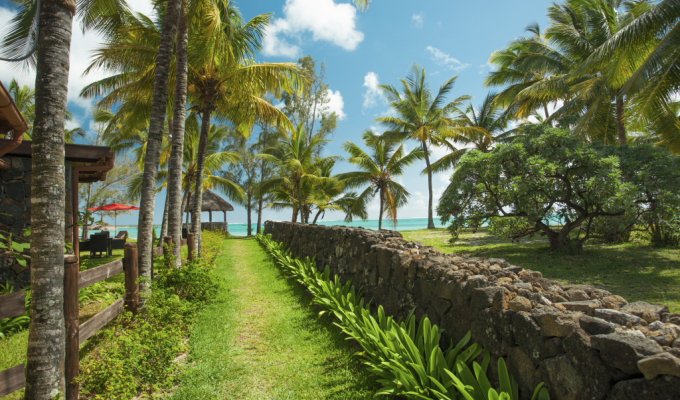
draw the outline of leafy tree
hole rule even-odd
[[[444,222],[452,221],[450,228],[455,238],[460,229],[467,226],[478,227],[494,219],[514,218],[516,229],[511,235],[518,237],[539,233],[546,235],[553,250],[578,251],[589,236],[592,222],[596,218],[623,215],[631,204],[633,186],[623,182],[618,158],[614,156],[606,157],[565,130],[537,126],[523,128],[528,131],[524,136],[508,144],[500,144],[488,154],[474,149],[461,159],[451,180],[439,203],[438,212]]]
[[[434,97],[427,84],[425,70],[416,65],[412,69],[408,77],[401,80],[402,88],[401,93],[395,86],[387,85],[381,86],[396,115],[381,117],[377,119],[389,128],[387,135],[406,139],[417,140],[421,147],[426,166],[425,171],[428,178],[428,229],[434,229],[432,173],[430,158],[430,149],[432,145],[447,145],[449,139],[456,139],[457,133],[452,129],[456,124],[454,116],[463,101],[467,100],[469,96],[461,96],[447,103],[446,97],[453,88],[456,77],[452,77],[443,84]]]
[[[298,93],[284,93],[282,97],[284,104],[283,111],[295,126],[301,125],[307,133],[309,140],[314,133],[330,134],[336,128],[337,122],[337,115],[328,110],[328,103],[330,102],[328,85],[324,82],[325,74],[325,68],[323,64],[317,69],[314,59],[310,56],[306,56],[298,60],[298,63],[307,80],[307,85]],[[317,125],[319,126],[318,132]]]
[[[239,162],[231,164],[223,175],[238,184],[243,190],[245,196],[241,196],[235,199],[240,204],[246,208],[247,224],[247,236],[252,236],[252,212],[257,206],[257,194],[259,190],[259,186],[260,178],[259,174],[261,165],[260,164],[261,159],[257,157],[259,148],[258,143],[249,144],[247,138],[235,135],[230,138],[230,142],[227,148],[233,152],[239,155]]]
[[[343,173],[336,176],[349,188],[356,188],[368,185],[356,199],[364,205],[377,194],[379,199],[380,206],[379,211],[379,230],[382,229],[383,212],[386,211],[395,225],[397,221],[397,208],[407,204],[409,193],[402,185],[395,181],[395,178],[403,174],[405,168],[416,160],[423,157],[423,149],[416,149],[406,154],[403,144],[399,145],[386,137],[368,131],[363,134],[363,140],[370,153],[365,151],[357,145],[351,142],[345,143],[345,149],[350,155],[349,162],[358,166],[362,170],[358,171]]]
[[[647,144],[643,144],[615,149],[604,149],[604,154],[612,154],[619,157],[624,180],[636,187],[634,202],[635,207],[629,214],[629,218],[645,227],[650,236],[652,244],[657,247],[668,246],[677,246],[680,242],[680,226],[678,218],[680,214],[680,157],[675,156],[665,149]]]

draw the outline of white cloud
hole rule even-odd
[[[103,41],[102,35],[93,31],[87,31],[83,33],[78,21],[74,19],[70,52],[70,67],[69,72],[68,95],[69,106],[78,106],[89,113],[94,104],[94,100],[80,97],[80,93],[84,87],[93,82],[112,75],[108,72],[101,70],[94,71],[86,76],[82,74],[90,63],[93,50],[100,46]],[[24,64],[0,61],[0,78],[6,85],[14,78],[21,84],[35,87],[35,68],[26,68]],[[15,15],[15,11],[0,6],[0,26],[6,27],[0,30],[0,37],[4,37],[8,23]],[[133,10],[148,12],[154,9],[150,0],[136,0],[130,2]]]
[[[376,106],[379,102],[384,100],[384,98],[380,86],[379,77],[377,73],[373,72],[367,72],[364,78],[363,86],[366,88],[364,93],[363,102],[363,108],[370,108]]]
[[[279,38],[280,33],[285,33],[291,30],[289,22],[287,20],[279,19],[275,19],[265,30],[263,41],[263,53],[272,56],[281,56],[289,58],[298,58],[301,54],[301,48],[286,41]]]
[[[426,48],[426,50],[431,56],[434,62],[438,63],[437,64],[445,66],[452,70],[456,71],[460,71],[468,67],[469,64],[464,63],[447,53],[435,47],[428,45]]]
[[[346,115],[344,111],[344,100],[342,95],[339,90],[334,91],[328,88],[327,93],[328,99],[329,101],[326,107],[328,112],[334,112],[340,120],[345,119]]]
[[[282,56],[292,58],[299,56],[301,50],[299,45],[291,43],[292,40],[300,42],[304,33],[311,33],[313,40],[328,42],[349,51],[355,50],[364,37],[363,33],[356,29],[356,8],[350,4],[344,3],[337,3],[333,0],[286,0],[284,7],[284,18],[275,19],[265,33],[263,44],[263,53],[272,56]]]
[[[422,12],[420,12],[412,15],[411,20],[412,24],[417,28],[422,28],[424,23],[424,16]]]

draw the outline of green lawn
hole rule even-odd
[[[445,229],[402,231],[404,238],[431,246],[447,253],[463,253],[474,256],[503,258],[516,265],[542,272],[546,277],[558,280],[564,283],[584,283],[602,287],[631,301],[641,300],[650,302],[667,304],[675,312],[680,312],[680,249],[658,249],[635,243],[629,243],[617,245],[587,245],[582,254],[576,255],[555,254],[547,248],[547,243],[542,239],[533,239],[517,243],[496,239],[483,231],[475,233],[466,232],[461,236],[461,240],[452,245],[448,243],[449,235]]]
[[[318,319],[309,299],[298,285],[283,278],[254,239],[229,239],[224,241],[222,255],[215,261],[221,289],[216,302],[210,305],[197,317],[190,341],[189,365],[180,386],[171,399],[371,399],[373,386],[360,364],[350,356],[356,350],[333,327]]]

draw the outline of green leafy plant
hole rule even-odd
[[[321,273],[311,259],[300,260],[293,257],[280,244],[265,236],[259,236],[259,240],[275,262],[285,273],[307,288],[313,298],[313,302],[321,307],[320,315],[328,315],[332,317],[336,326],[346,335],[358,343],[362,349],[358,355],[381,386],[375,396],[393,396],[412,399],[439,399],[448,400],[459,399],[490,400],[501,399],[510,400],[519,399],[518,387],[508,372],[503,359],[498,360],[499,387],[493,387],[487,373],[491,358],[489,353],[471,341],[470,332],[456,344],[443,348],[440,328],[425,317],[418,322],[413,314],[401,322],[386,314],[382,306],[378,306],[374,314],[357,293],[350,282],[343,283],[327,269]],[[532,399],[544,400],[549,398],[547,389],[541,384],[535,389]]]

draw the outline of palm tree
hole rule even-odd
[[[182,5],[182,0],[171,0],[167,2],[155,65],[152,101],[146,152],[144,163],[142,187],[138,225],[138,234],[139,274],[143,278],[141,287],[148,292],[152,276],[153,226],[156,187],[156,177],[161,154],[162,142],[168,102],[168,81],[172,59],[173,45],[176,34],[177,21]]]
[[[672,101],[673,95],[680,91],[680,54],[677,50],[677,44],[680,40],[680,2],[673,0],[662,0],[638,16],[599,46],[587,59],[587,65],[600,65],[607,62],[621,52],[639,52],[647,55],[636,69],[629,70],[621,91],[624,95],[631,97],[639,116],[652,125],[654,130],[659,132],[663,142],[676,152],[680,152],[680,123]]]
[[[350,155],[349,162],[358,166],[362,170],[336,175],[349,188],[356,188],[368,185],[358,197],[359,202],[366,204],[377,194],[379,199],[379,230],[382,229],[383,214],[386,210],[393,223],[397,223],[397,208],[407,203],[409,194],[403,186],[394,180],[397,176],[402,175],[406,167],[424,156],[424,150],[416,148],[406,155],[403,144],[397,146],[397,142],[367,130],[363,136],[364,143],[370,150],[370,155],[354,143],[350,142],[345,143],[345,149]]]
[[[456,77],[449,78],[439,89],[434,97],[427,84],[425,70],[416,65],[407,78],[401,80],[403,94],[396,88],[390,85],[381,86],[388,99],[392,108],[396,115],[381,117],[377,119],[389,128],[387,134],[418,141],[423,151],[428,179],[428,229],[434,229],[432,173],[430,158],[430,149],[432,145],[445,145],[448,139],[455,138],[457,135],[453,128],[456,124],[454,115],[462,103],[470,97],[461,96],[447,103],[445,98],[453,88]]]
[[[650,7],[647,1],[623,3],[619,0],[568,0],[562,4],[553,4],[548,11],[550,24],[545,34],[541,33],[537,26],[529,27],[532,37],[516,40],[507,49],[492,55],[491,60],[499,69],[491,73],[486,83],[490,85],[508,85],[499,93],[498,101],[515,111],[515,117],[525,118],[540,107],[544,108],[546,120],[572,126],[575,132],[591,141],[627,143],[627,126],[631,121],[631,98],[620,91],[626,76],[639,65],[649,52],[645,49],[620,51],[608,58],[606,63],[587,63],[591,54],[625,27],[638,15]],[[548,114],[548,103],[557,104],[564,103],[552,115]]]
[[[432,172],[442,172],[450,170],[466,152],[473,148],[485,152],[492,150],[494,142],[511,139],[514,130],[506,130],[508,123],[508,116],[503,110],[494,93],[488,93],[480,107],[476,109],[471,102],[457,119],[453,131],[457,133],[456,141],[463,144],[461,148],[448,141],[444,144],[449,148],[450,152],[431,164]]]
[[[290,123],[284,114],[264,97],[268,93],[280,94],[284,90],[291,91],[296,89],[302,81],[298,66],[291,63],[257,63],[253,61],[255,54],[261,47],[261,38],[270,19],[270,15],[260,15],[245,23],[239,12],[230,2],[222,3],[214,3],[206,2],[199,11],[203,18],[212,22],[197,25],[196,36],[201,38],[193,41],[189,56],[189,93],[195,109],[200,113],[202,123],[195,183],[192,219],[192,230],[196,235],[198,255],[201,255],[200,220],[200,211],[202,204],[202,187],[205,150],[207,146],[207,135],[215,114],[232,122],[244,131],[249,131],[256,121],[265,121],[284,126]]]
[[[172,243],[172,250],[174,255],[175,267],[179,268],[182,266],[181,251],[182,227],[182,176],[181,169],[183,161],[187,95],[188,63],[188,0],[184,0],[181,12],[179,17],[176,50],[176,67],[174,108],[171,132],[171,147],[168,171],[167,198],[168,219],[167,223],[169,235]]]
[[[30,35],[36,42],[36,94],[33,134],[31,213],[31,283],[32,299],[31,303],[25,396],[29,399],[52,399],[61,396],[64,392],[65,327],[64,323],[63,304],[65,204],[64,133],[68,84],[69,62],[72,22],[75,11],[68,2],[45,2],[37,18],[39,29],[35,35],[32,29],[33,15],[25,25],[24,9],[20,11],[3,43],[9,56],[16,56],[24,51],[22,45]]]
[[[289,135],[282,138],[274,147],[267,149],[265,153],[258,155],[263,159],[272,162],[276,167],[277,171],[272,178],[262,183],[259,190],[270,193],[273,199],[272,208],[292,208],[291,222],[297,222],[299,218],[302,223],[307,223],[315,201],[329,192],[339,193],[338,186],[342,186],[339,181],[329,176],[324,176],[323,171],[327,170],[329,159],[318,156],[328,140],[322,135],[316,134],[309,137],[303,124],[299,124]]]

